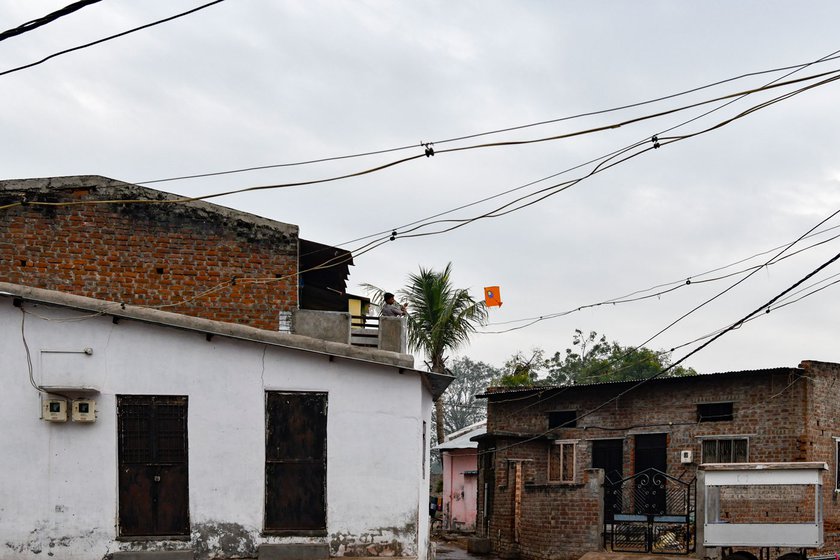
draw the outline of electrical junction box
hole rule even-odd
[[[680,454],[680,460],[681,464],[691,464],[693,461],[693,452],[690,450],[682,450]]]
[[[52,422],[66,422],[68,418],[67,409],[67,402],[65,399],[47,398],[42,398],[42,410],[41,419]]]
[[[72,406],[71,417],[73,422],[79,422],[86,423],[95,422],[95,400],[91,399],[76,399],[72,401]]]

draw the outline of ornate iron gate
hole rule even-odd
[[[695,523],[696,479],[685,482],[654,469],[648,469],[630,477],[614,482],[605,482],[604,519],[604,536],[609,535],[612,551],[664,554],[688,554],[695,550]]]

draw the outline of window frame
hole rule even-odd
[[[548,450],[547,477],[548,484],[574,484],[577,479],[577,449],[579,440],[568,440],[554,440]],[[563,478],[566,471],[566,465],[564,461],[565,455],[564,450],[567,446],[571,446],[571,478]],[[552,452],[559,449],[559,477],[555,479],[552,475]]]
[[[707,442],[714,441],[718,443],[718,447],[720,441],[728,441],[732,442],[737,441],[744,441],[746,444],[746,448],[744,461],[715,461],[715,463],[734,464],[749,462],[750,458],[750,437],[743,435],[722,435],[720,436],[705,436],[700,438],[700,455],[701,463],[709,463],[705,456],[705,445]],[[730,452],[733,459],[735,450],[733,445]],[[718,450],[718,457],[716,458],[720,459]]]
[[[705,402],[696,404],[697,420],[698,423],[718,422],[727,421],[734,421],[734,401],[722,401],[720,402]],[[704,416],[701,412],[701,407],[707,407],[720,406],[722,405],[729,405],[729,410],[728,414],[716,414]]]
[[[547,411],[548,430],[576,428],[577,426],[578,411],[575,409],[563,409],[560,410]],[[561,421],[559,425],[552,425],[552,415],[559,415],[562,414],[571,415],[571,420]]]
[[[835,452],[835,463],[834,467],[835,481],[834,493],[840,493],[840,436],[835,436],[833,437]]]

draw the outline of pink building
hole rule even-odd
[[[449,434],[445,442],[434,448],[441,452],[443,470],[443,527],[447,530],[469,532],[475,531],[477,506],[477,477],[478,471],[477,442],[469,441],[473,437],[486,433],[486,420]]]

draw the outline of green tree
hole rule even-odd
[[[445,363],[449,353],[466,344],[479,325],[483,325],[487,318],[487,311],[483,301],[475,301],[466,290],[453,287],[451,280],[452,266],[449,262],[442,271],[420,268],[419,273],[410,275],[408,285],[398,293],[408,302],[408,341],[411,349],[426,354],[428,368],[433,372],[442,373],[446,371]],[[437,441],[443,441],[445,428],[443,399],[439,398],[435,403],[435,414]]]
[[[547,373],[546,381],[553,385],[570,385],[609,381],[619,381],[643,379],[657,374],[671,365],[671,353],[666,351],[659,352],[643,347],[622,346],[616,342],[608,342],[604,335],[599,336],[594,330],[585,336],[581,330],[576,329],[573,336],[572,348],[567,348],[563,354],[557,352],[544,362]],[[677,366],[666,372],[662,377],[674,377],[698,374],[694,369]]]
[[[502,375],[500,370],[484,362],[474,361],[467,357],[462,357],[453,361],[450,370],[455,379],[449,386],[443,396],[444,400],[444,431],[448,434],[476,423],[486,418],[486,402],[475,399],[475,395],[481,393],[496,379]]]
[[[544,350],[536,348],[532,352],[529,358],[519,350],[513,355],[505,363],[501,377],[496,379],[494,383],[504,387],[524,387],[538,385],[540,371],[544,368],[546,361],[544,358]]]

